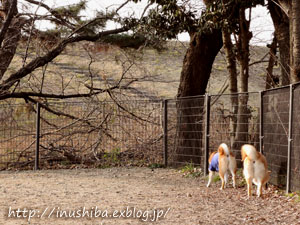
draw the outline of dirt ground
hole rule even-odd
[[[206,180],[202,178],[185,178],[179,171],[171,169],[156,169],[152,170],[148,168],[110,168],[106,169],[94,169],[31,171],[12,172],[4,171],[0,173],[0,190],[1,196],[0,201],[0,224],[60,224],[64,225],[71,224],[162,224],[170,225],[179,224],[282,224],[300,224],[300,205],[295,200],[295,196],[286,197],[273,187],[264,192],[264,198],[251,197],[247,199],[245,186],[234,189],[230,187],[223,191],[219,190],[220,181],[214,182],[210,188],[205,187]]]

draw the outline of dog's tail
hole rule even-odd
[[[231,153],[229,147],[224,143],[223,143],[219,146],[218,151],[219,155],[221,156],[222,155],[226,155],[227,156],[231,155]]]
[[[214,156],[217,152],[218,151],[215,151],[210,154],[208,162],[211,163],[212,160]]]
[[[258,159],[259,155],[259,154],[254,146],[248,144],[244,144],[246,145],[243,145],[241,149],[242,161],[244,161],[247,156],[249,159],[254,161]]]

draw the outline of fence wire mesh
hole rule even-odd
[[[40,154],[40,168],[53,168],[70,167],[80,164],[85,166],[100,167],[126,165],[155,165],[184,166],[188,164],[199,166],[206,172],[208,153],[217,150],[220,143],[225,142],[231,147],[241,168],[240,148],[243,144],[248,143],[252,144],[266,156],[271,174],[271,183],[294,190],[300,190],[300,105],[299,101],[300,93],[300,84],[261,92],[227,95],[210,95],[168,100],[140,100],[85,102],[64,102],[48,103],[48,111],[41,107],[41,115],[37,119],[37,106],[26,103],[20,104],[14,104],[2,103],[0,109],[0,165],[0,169],[21,168],[33,168],[35,161],[35,153],[37,142],[37,121],[40,121],[39,148]],[[293,96],[293,104],[290,104],[290,96]],[[288,155],[289,149],[291,157],[289,161]],[[290,171],[287,165],[290,161]],[[290,105],[292,110],[290,115]]]
[[[271,174],[270,182],[279,186],[286,187],[287,163],[288,144],[289,122],[289,109],[290,87],[285,87],[287,88],[283,88],[266,91],[263,95],[263,137],[263,152],[268,162],[268,166]]]
[[[210,122],[210,129],[209,148],[210,152],[216,151],[218,147],[221,143],[225,143],[230,146],[237,159],[238,163],[241,164],[240,150],[242,145],[246,143],[252,144],[258,148],[259,144],[259,109],[260,105],[258,100],[259,98],[259,93],[248,93],[246,94],[222,95],[214,95],[211,97]]]
[[[291,160],[291,168],[290,185],[290,189],[293,191],[300,190],[300,104],[299,100],[300,96],[300,85],[298,84],[299,85],[295,85],[294,92],[293,104],[292,133],[292,139]]]
[[[197,166],[203,166],[204,160],[203,133],[205,124],[204,122],[205,114],[204,95],[199,97],[191,98],[185,98],[173,100],[169,100],[168,105],[168,140],[170,140],[168,144],[169,155],[168,160],[169,164],[175,166],[181,166],[190,163]]]
[[[7,168],[10,166],[14,167],[18,167],[20,163],[26,162],[32,160],[32,156],[28,152],[35,147],[35,116],[33,112],[34,109],[26,104],[0,104],[0,118],[1,122],[0,129],[0,138],[1,136],[0,144],[0,156],[1,168]]]
[[[41,126],[40,141],[40,166],[43,168],[64,167],[79,164],[99,166],[130,165],[146,165],[150,163],[155,163],[162,164],[163,152],[161,151],[163,132],[161,124],[161,102],[145,101],[126,101],[118,105],[113,102],[103,102],[91,103],[75,102],[53,103],[48,105],[51,111],[41,109],[40,126]],[[36,115],[32,111],[28,119],[23,112],[26,108],[27,104],[15,106],[6,106],[1,108],[4,122],[1,126],[1,167],[6,169],[14,166],[25,167],[31,167],[34,165],[35,153],[35,129],[36,123],[35,119]]]

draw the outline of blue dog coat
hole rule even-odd
[[[219,170],[219,153],[216,153],[213,157],[210,164],[209,165],[209,169],[210,171],[214,171],[218,172]]]

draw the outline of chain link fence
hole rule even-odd
[[[271,172],[270,178],[270,182],[282,187],[286,187],[287,173],[288,140],[289,128],[289,110],[290,88],[286,87],[267,91],[263,93],[263,147],[262,151],[266,157],[269,164],[269,169]]]
[[[147,165],[151,163],[163,164],[163,158],[162,145],[163,133],[161,119],[162,106],[160,101],[125,101],[120,103],[105,101],[107,102],[67,102],[51,103],[46,106],[35,106],[26,104],[12,105],[1,105],[1,111],[2,121],[0,131],[1,142],[0,157],[1,169],[18,168],[30,168],[34,167],[49,168],[71,167],[79,164],[87,166],[103,167],[108,166],[131,165]],[[26,111],[29,106],[31,111]]]
[[[209,123],[210,127],[209,138],[209,152],[216,151],[221,143],[225,143],[231,148],[237,159],[238,164],[241,165],[240,149],[243,144],[248,143],[253,145],[259,150],[259,126],[260,122],[259,113],[260,102],[258,101],[259,97],[259,93],[247,93],[243,94],[223,95],[211,95],[210,114],[210,118]]]
[[[32,160],[31,152],[34,151],[35,147],[36,140],[35,133],[36,129],[35,124],[35,114],[32,107],[26,104],[1,104],[0,107],[0,163],[2,169],[6,169],[12,167],[18,167],[17,162],[22,162],[25,164]]]
[[[199,96],[201,97],[189,98],[183,98],[174,100],[169,100],[165,102],[167,105],[167,110],[165,107],[167,117],[168,125],[165,130],[167,134],[168,140],[167,147],[168,155],[168,159],[169,165],[176,166],[183,166],[190,163],[197,166],[204,165],[205,161],[204,140],[205,119],[206,113],[205,96]]]
[[[300,96],[300,86],[299,84],[294,86],[293,92],[293,96],[292,100],[293,104],[292,111],[292,122],[291,127],[292,131],[291,138],[292,143],[291,146],[291,151],[290,158],[291,156],[290,169],[291,172],[290,177],[290,185],[288,189],[295,191],[296,190],[300,191],[300,104],[299,100]]]
[[[190,164],[201,167],[204,173],[207,174],[207,161],[210,152],[217,150],[220,143],[225,142],[230,146],[237,158],[239,166],[241,168],[240,147],[246,143],[253,144],[256,148],[265,154],[271,174],[271,183],[284,187],[288,190],[300,190],[300,104],[298,100],[300,96],[300,84],[285,87],[261,92],[245,93],[230,95],[209,95],[187,98],[163,100],[140,100],[84,102],[56,102],[45,105],[15,104],[2,103],[0,110],[0,163],[1,169],[20,168],[70,168],[78,165],[90,167],[122,166],[127,165],[143,166],[147,165],[156,166],[173,166],[180,167]]]

